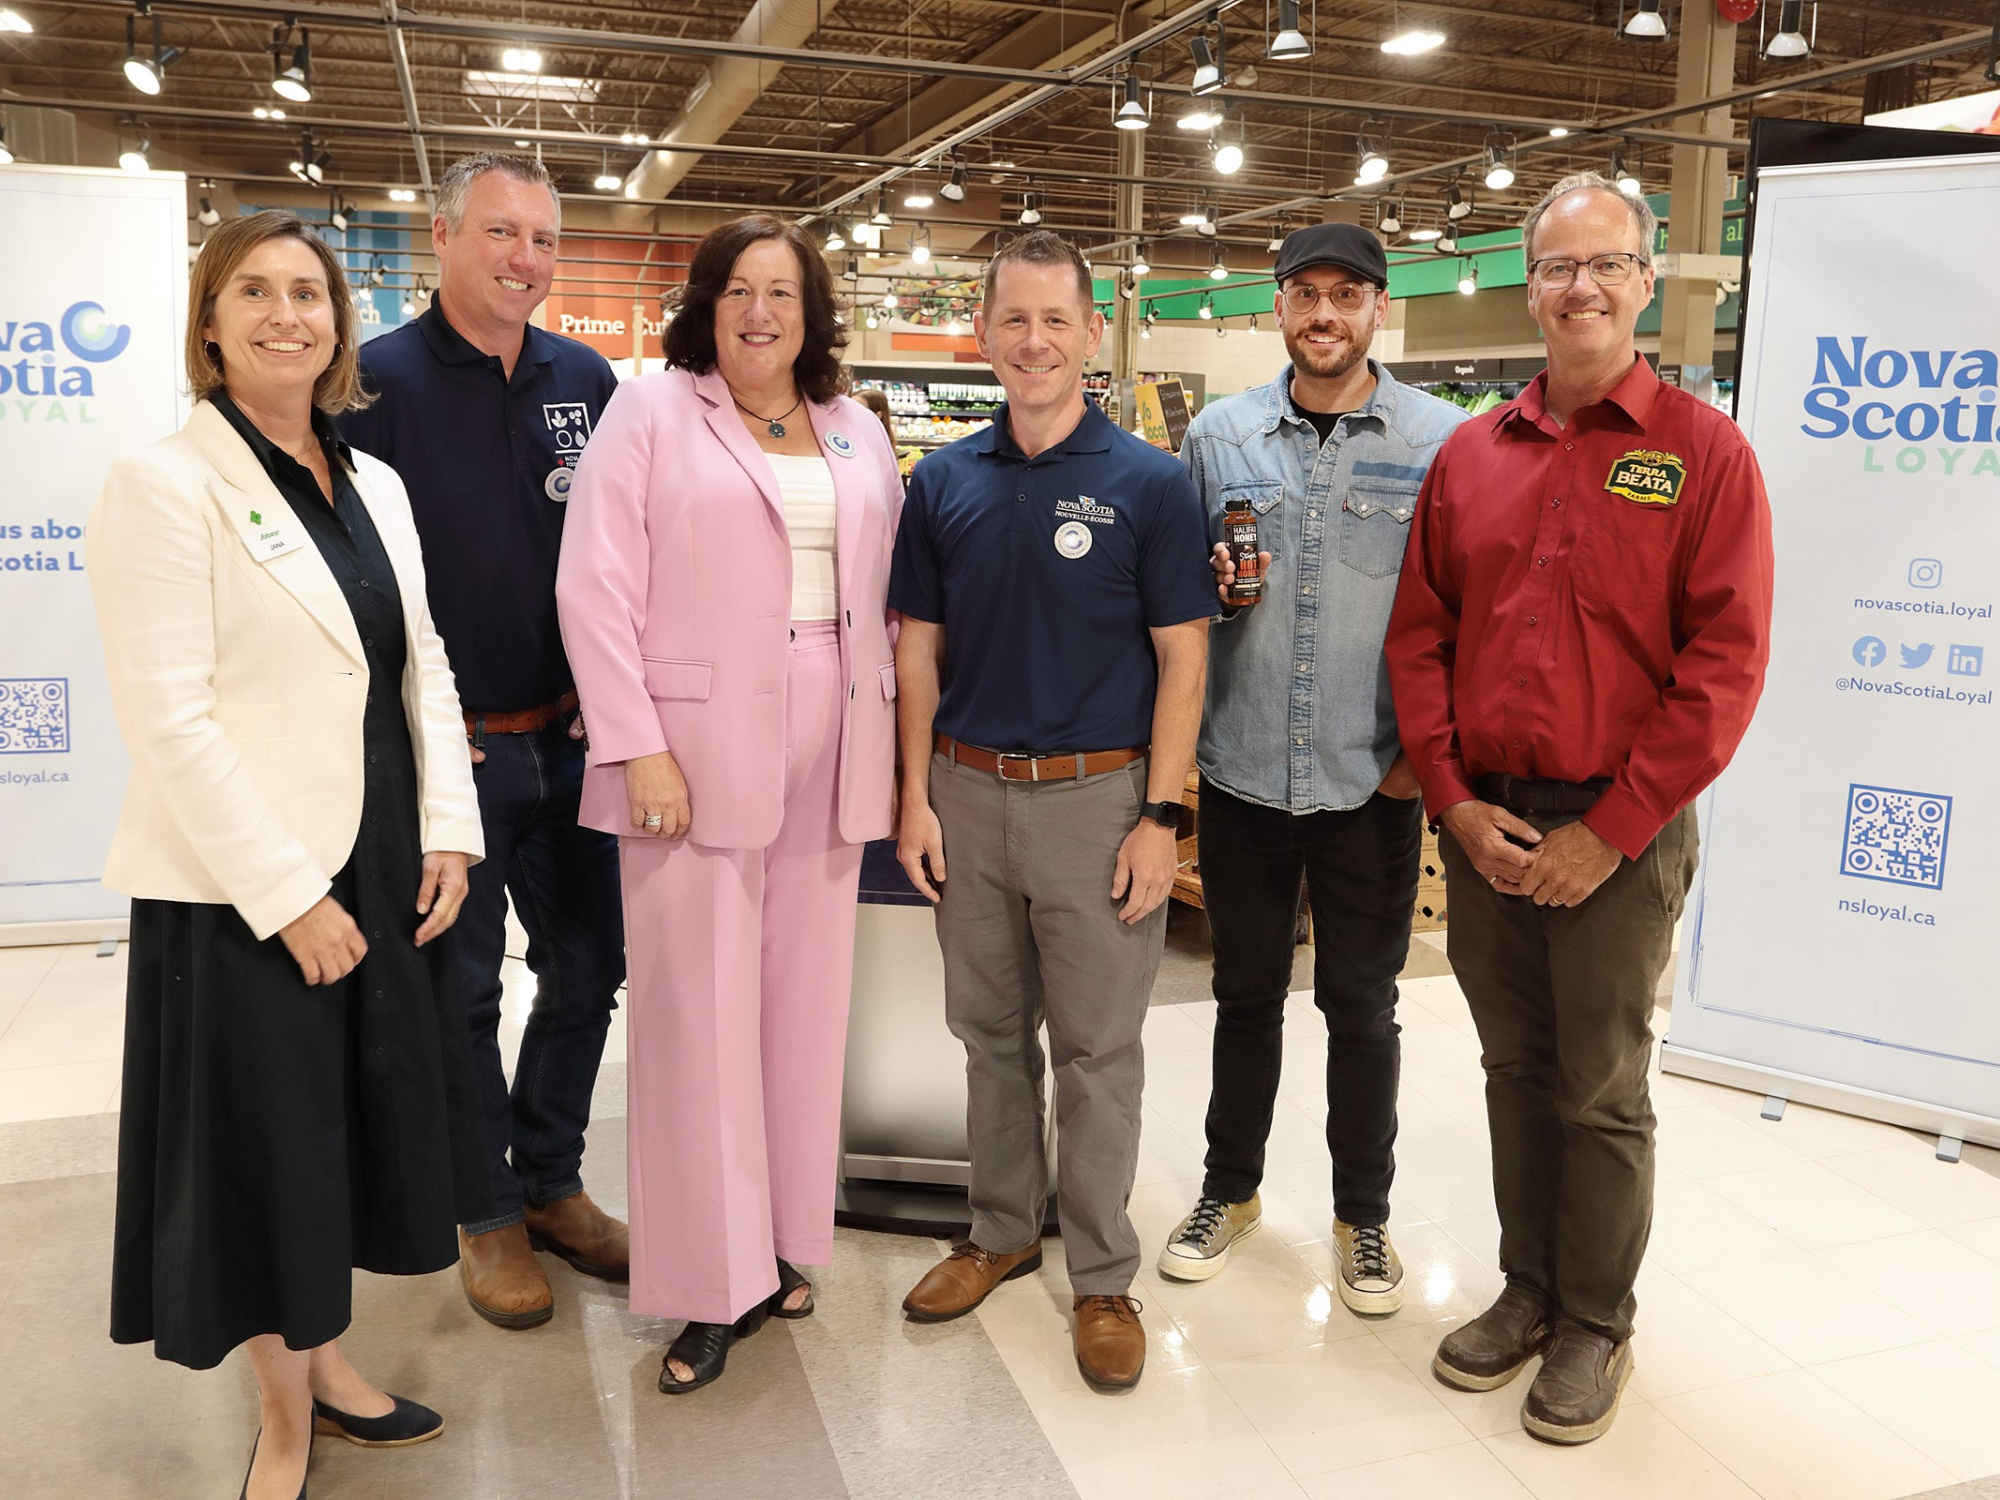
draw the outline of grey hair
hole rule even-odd
[[[561,202],[548,169],[541,160],[530,156],[497,152],[481,152],[455,160],[443,172],[436,191],[434,214],[444,220],[447,230],[455,233],[461,225],[466,202],[474,180],[488,172],[497,171],[517,181],[540,184],[548,189],[560,224]]]
[[[1091,272],[1081,251],[1073,241],[1054,231],[1035,229],[1008,242],[992,256],[984,274],[981,303],[990,306],[994,299],[998,271],[1003,264],[1014,262],[1050,266],[1069,266],[1074,268],[1086,314],[1095,309],[1094,286]]]
[[[1658,226],[1657,216],[1643,197],[1623,193],[1612,180],[1593,170],[1568,175],[1555,184],[1531,209],[1523,222],[1522,235],[1524,259],[1533,262],[1532,246],[1535,232],[1541,219],[1557,200],[1573,192],[1588,190],[1608,193],[1627,207],[1639,231],[1641,261],[1650,264]]]

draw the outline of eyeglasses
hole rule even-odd
[[[1286,308],[1295,315],[1308,316],[1314,313],[1322,300],[1328,301],[1341,313],[1350,314],[1360,310],[1377,288],[1364,283],[1344,282],[1326,291],[1306,283],[1296,283],[1284,289],[1282,295]]]
[[[1528,269],[1531,276],[1543,286],[1553,288],[1567,287],[1575,281],[1580,268],[1587,266],[1592,280],[1600,286],[1613,286],[1625,283],[1636,270],[1651,263],[1643,256],[1629,252],[1612,252],[1591,257],[1586,261],[1563,258],[1545,258],[1530,263]]]

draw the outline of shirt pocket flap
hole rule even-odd
[[[1246,503],[1259,514],[1267,513],[1277,505],[1282,498],[1284,485],[1279,482],[1246,482],[1224,483],[1220,493],[1220,501],[1224,511],[1241,508]]]
[[[896,675],[894,663],[882,665],[878,670],[884,699],[892,701],[897,698]]]
[[[697,661],[642,658],[646,686],[650,697],[657,699],[705,701],[711,695],[712,663]]]
[[[230,738],[240,740],[289,738],[292,733],[292,713],[290,705],[285,703],[218,703],[212,709],[211,715]]]
[[[1382,462],[1360,462],[1353,465],[1351,472],[1351,486],[1343,507],[1355,515],[1365,517],[1384,512],[1398,522],[1407,524],[1413,517],[1425,472],[1421,467]]]

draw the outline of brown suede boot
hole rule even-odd
[[[629,1278],[629,1231],[627,1225],[602,1211],[585,1191],[581,1191],[545,1206],[524,1206],[524,1220],[532,1249],[555,1254],[582,1274],[618,1283]]]
[[[553,1299],[549,1282],[530,1245],[527,1229],[519,1223],[476,1235],[459,1232],[461,1278],[467,1300],[479,1315],[499,1328],[524,1329],[547,1322],[553,1315]]]
[[[1141,1304],[1127,1296],[1087,1295],[1075,1297],[1073,1305],[1075,1357],[1080,1371],[1091,1384],[1108,1389],[1128,1388],[1138,1383],[1145,1359],[1146,1339],[1140,1319]]]

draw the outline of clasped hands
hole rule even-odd
[[[1440,820],[1478,872],[1498,893],[1530,897],[1537,905],[1571,907],[1584,901],[1615,871],[1623,854],[1579,820],[1544,834],[1501,806],[1471,799],[1445,808]]]

